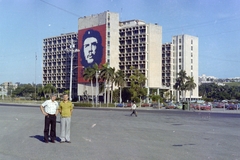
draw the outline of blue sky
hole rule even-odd
[[[199,75],[205,74],[211,76],[222,78],[240,77],[240,69],[238,68],[240,61],[240,4],[240,0],[90,0],[0,0],[0,83],[9,81],[13,82],[30,83],[34,83],[36,78],[36,83],[42,83],[42,42],[44,38],[60,35],[62,33],[77,32],[78,24],[78,18],[81,17],[101,13],[107,10],[119,13],[121,21],[135,19],[139,19],[149,23],[157,23],[162,26],[163,32],[163,43],[170,42],[173,35],[187,34],[199,37]],[[37,54],[37,60],[34,59]]]

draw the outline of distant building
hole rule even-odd
[[[160,89],[167,89],[163,88],[161,79],[162,75],[161,73],[162,71],[161,63],[162,55],[162,46],[161,48],[162,40],[162,27],[156,24],[148,24],[143,21],[137,20],[131,20],[127,21],[119,22],[120,26],[119,35],[120,35],[119,40],[120,44],[119,49],[119,58],[120,60],[119,65],[120,69],[124,72],[126,76],[127,86],[130,87],[130,81],[129,77],[130,77],[132,73],[130,67],[132,66],[140,71],[147,79],[145,85],[149,93],[151,89],[158,89],[158,93]]]
[[[181,100],[178,98],[183,98],[183,95],[174,89],[173,87],[176,82],[177,74],[182,70],[186,71],[187,76],[193,77],[196,84],[197,85],[195,89],[191,92],[187,92],[186,95],[186,99],[189,99],[191,93],[191,99],[197,99],[201,98],[198,94],[198,38],[194,36],[183,34],[185,35],[181,35],[173,36],[172,38],[172,42],[170,43],[163,44],[162,51],[163,49],[162,68],[162,82],[166,87],[170,87],[170,90],[173,96],[175,96],[175,97],[177,101]]]
[[[11,95],[13,90],[15,90],[18,86],[18,84],[14,84],[11,82],[5,82],[1,84],[0,87],[0,95],[9,96]]]
[[[188,76],[194,77],[194,81],[197,85],[191,94],[191,99],[198,99],[198,42],[198,38],[190,35],[181,35],[173,36],[171,43],[162,44],[162,27],[157,24],[149,24],[140,20],[136,20],[119,21],[119,14],[107,11],[102,13],[78,18],[78,33],[73,33],[63,34],[59,36],[47,38],[43,40],[43,85],[50,84],[56,87],[59,93],[69,89],[70,67],[70,55],[66,50],[70,45],[71,38],[75,41],[75,46],[81,51],[75,54],[73,64],[73,98],[78,97],[78,100],[86,96],[91,97],[92,95],[103,96],[103,94],[98,95],[98,86],[94,83],[94,89],[91,88],[90,82],[84,79],[83,74],[85,69],[92,66],[96,63],[99,68],[105,63],[116,70],[120,69],[126,74],[126,86],[130,87],[130,77],[132,73],[130,69],[131,66],[139,70],[147,79],[145,85],[150,95],[152,89],[157,89],[157,94],[159,94],[160,90],[169,91],[176,97],[178,101],[181,96],[173,87],[176,81],[177,74],[181,70],[185,70]],[[105,91],[111,84],[104,84]],[[190,99],[190,92],[185,95]],[[96,77],[99,75],[96,72]]]
[[[51,37],[43,39],[43,85],[51,84],[56,88],[58,93],[62,93],[67,90],[69,90],[70,82],[70,63],[71,65],[70,57],[71,55],[69,50],[71,45],[71,41],[73,38],[74,42],[75,48],[78,48],[77,40],[78,34],[73,32],[73,33],[62,34],[59,36]],[[73,77],[72,88],[72,96],[73,98],[77,98],[77,69],[75,68],[77,65],[77,53],[74,53],[73,64]]]
[[[199,76],[199,85],[206,83],[215,83],[217,80],[217,78],[213,76],[207,76],[204,74],[201,76]]]

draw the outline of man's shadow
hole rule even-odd
[[[42,142],[44,142],[44,136],[40,135],[36,135],[34,136],[30,136],[30,138],[34,138]],[[60,141],[60,138],[58,137],[56,137],[56,141]]]

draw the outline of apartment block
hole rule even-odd
[[[71,51],[72,47],[77,48],[78,48],[78,45],[77,40],[78,34],[74,32],[71,33],[63,34],[62,35],[43,39],[43,85],[52,84],[57,90],[59,94],[63,93],[64,91],[69,90],[70,86],[70,81],[71,59]],[[73,70],[72,93],[72,97],[75,98],[77,97],[77,68],[76,70],[77,64],[77,54],[75,51],[73,54]],[[71,46],[71,42],[73,39],[74,45],[75,46]]]
[[[128,21],[120,22],[119,39],[120,44],[119,49],[119,60],[120,58],[119,66],[121,70],[123,70],[126,76],[127,86],[130,86],[130,81],[129,76],[130,78],[131,72],[130,67],[132,66],[137,69],[143,74],[144,74],[147,79],[144,86],[150,90],[151,88],[158,89],[162,89],[161,73],[162,67],[161,69],[162,50],[161,46],[162,42],[162,27],[156,24],[147,24],[143,21],[137,20],[130,20]]]
[[[185,35],[180,35],[174,36],[172,37],[172,41],[171,43],[167,43],[162,45],[163,56],[162,63],[162,82],[165,86],[170,88],[170,90],[175,97],[178,102],[179,98],[183,98],[183,95],[179,95],[180,93],[175,90],[174,90],[173,86],[176,82],[177,74],[182,70],[186,71],[187,76],[193,77],[196,84],[197,85],[195,89],[191,92],[187,92],[186,94],[186,98],[189,99],[190,97],[190,93],[192,99],[196,99],[200,98],[198,95],[198,37],[193,36],[183,34]]]
[[[169,89],[173,89],[173,87],[176,77],[176,64],[175,66],[176,59],[173,54],[173,47],[172,43],[166,43],[162,45],[162,85],[166,87],[169,87]]]

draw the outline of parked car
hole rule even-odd
[[[175,109],[182,109],[183,106],[182,103],[178,103],[175,105]]]
[[[217,102],[213,102],[212,104],[213,108],[218,108],[218,104],[220,103]]]
[[[154,108],[162,107],[162,105],[157,103],[151,103],[151,105],[150,106]]]
[[[194,109],[199,110],[211,110],[211,105],[207,104],[196,104],[194,107]]]
[[[127,103],[125,107],[132,107],[132,103]]]
[[[125,107],[127,105],[123,103],[119,103],[115,106],[118,107]]]
[[[218,108],[224,108],[225,106],[226,104],[227,106],[227,103],[223,103],[222,102],[218,103],[219,104],[215,107]]]
[[[167,105],[166,103],[165,109],[175,109],[176,107],[177,106],[173,103],[168,103]]]
[[[150,104],[148,103],[145,103],[141,104],[141,107],[150,107]]]
[[[231,103],[227,105],[226,108],[226,109],[231,110],[235,110],[240,109],[240,105],[239,104],[235,104]]]

